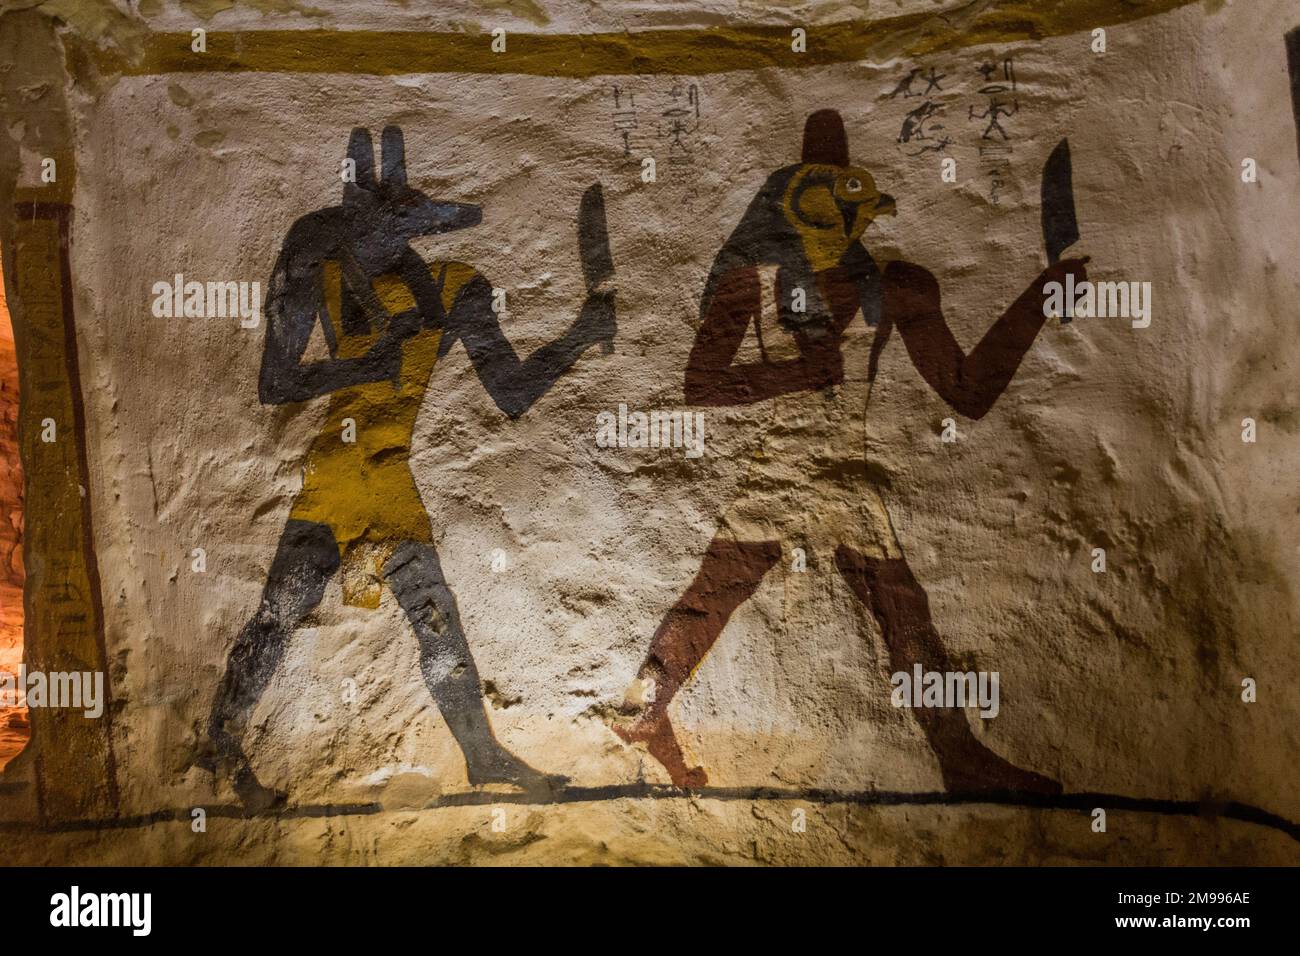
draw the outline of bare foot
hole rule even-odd
[[[957,760],[940,758],[940,768],[947,791],[958,793],[998,791],[1021,791],[1056,796],[1064,792],[1061,784],[1043,775],[1017,767],[973,739]]]
[[[474,764],[466,766],[469,783],[473,786],[504,784],[514,786],[529,792],[553,792],[564,787],[569,781],[568,777],[556,774],[547,774],[537,770],[501,747],[494,751],[490,757],[477,759]]]
[[[708,777],[703,768],[699,766],[688,768],[671,724],[666,714],[647,709],[636,712],[637,716],[626,716],[614,722],[611,729],[628,744],[645,743],[649,754],[664,766],[675,786],[685,789],[700,789],[707,785]]]
[[[264,786],[258,779],[250,767],[246,764],[235,770],[231,778],[234,789],[246,809],[256,813],[283,807],[287,800],[287,796],[284,792],[273,790]]]
[[[212,774],[216,785],[224,778],[228,779],[241,803],[248,811],[259,812],[282,807],[287,801],[287,794],[265,787],[258,779],[237,741],[228,735],[224,734],[218,737],[208,737],[201,740],[191,752],[187,766],[194,766]]]

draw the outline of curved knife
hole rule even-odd
[[[1053,150],[1044,166],[1041,190],[1041,221],[1048,262],[1050,266],[1060,261],[1064,251],[1080,239],[1073,194],[1071,157],[1067,139],[1062,139]],[[1066,315],[1061,318],[1062,324],[1069,322],[1071,317]]]

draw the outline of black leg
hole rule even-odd
[[[248,719],[283,658],[285,648],[294,631],[321,600],[326,585],[340,565],[337,547],[331,529],[316,523],[290,520],[285,528],[269,572],[260,607],[235,640],[210,716],[208,731],[214,754],[213,769],[226,769],[245,804],[260,807],[275,800],[275,796],[258,782],[241,747]]]
[[[421,670],[429,690],[464,755],[470,784],[507,783],[527,788],[557,784],[562,780],[544,775],[510,753],[496,740],[486,713],[479,676],[461,624],[455,597],[445,580],[436,551],[431,545],[409,542],[400,547],[385,567],[385,579],[410,621],[419,643]]]

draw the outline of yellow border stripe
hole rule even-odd
[[[133,57],[84,45],[78,52],[94,61],[103,73],[131,75],[201,72],[267,72],[390,75],[430,73],[509,74],[581,78],[605,75],[705,74],[770,67],[792,69],[858,61],[870,56],[921,55],[976,45],[1042,39],[1127,22],[1177,9],[1195,0],[989,0],[938,13],[924,12],[870,21],[853,21],[808,28],[807,53],[791,51],[792,26],[748,26],[573,35],[509,33],[505,53],[490,52],[490,34],[310,30],[221,32],[207,34],[205,54],[192,52],[189,33],[148,34]]]

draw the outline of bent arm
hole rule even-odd
[[[886,268],[883,281],[883,308],[886,318],[898,327],[912,362],[929,385],[957,412],[973,420],[983,417],[1007,387],[1045,321],[1043,286],[1050,281],[1061,281],[1067,271],[1082,272],[1081,260],[1060,262],[1041,273],[991,327],[969,355],[964,354],[943,317],[937,280],[924,268],[905,262],[892,262]]]
[[[304,401],[353,385],[387,378],[387,370],[379,360],[383,348],[358,358],[342,359],[337,358],[305,363],[301,361],[316,321],[325,321],[319,258],[302,254],[294,250],[292,231],[269,282],[265,311],[267,322],[259,380],[259,400],[264,404],[286,404]]]
[[[750,323],[756,321],[761,309],[761,287],[757,270],[743,267],[723,275],[706,290],[702,323],[689,356],[685,379],[685,399],[690,404],[708,406],[729,406],[755,403],[783,394],[817,389],[835,381],[837,371],[842,372],[837,345],[802,355],[797,359],[774,362],[740,363],[734,362]]]
[[[518,418],[538,401],[591,345],[610,339],[614,312],[614,291],[588,293],[578,318],[560,338],[540,348],[521,361],[500,327],[499,318],[492,308],[492,286],[482,275],[475,275],[458,293],[455,302],[444,318],[448,339],[446,345],[457,338],[463,342],[480,381],[499,409],[511,418]]]

